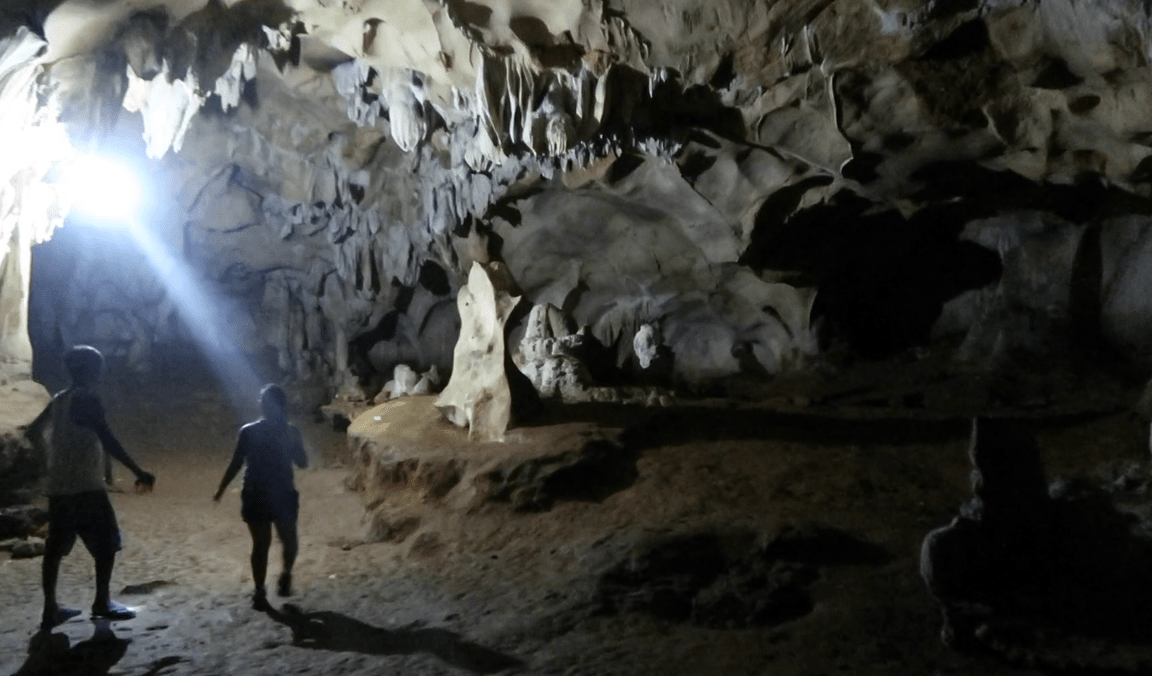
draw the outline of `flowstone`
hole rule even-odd
[[[449,383],[436,401],[436,405],[448,420],[457,426],[469,428],[469,439],[480,441],[496,441],[502,439],[512,417],[512,392],[506,367],[508,360],[505,347],[506,323],[520,300],[515,282],[502,263],[496,262],[485,264],[474,262],[469,274],[467,285],[460,289],[457,300],[461,322],[460,336],[453,353],[453,371]]]

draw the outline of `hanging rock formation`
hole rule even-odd
[[[29,262],[28,250],[64,223],[80,225],[50,174],[82,152],[117,153],[136,162],[152,199],[140,221],[202,287],[208,317],[194,321],[161,274],[69,244],[59,258],[86,261],[58,271],[57,285],[77,292],[44,295],[27,309],[31,343],[48,356],[68,341],[122,344],[133,369],[144,371],[197,342],[194,325],[209,324],[215,341],[253,361],[267,360],[294,382],[362,401],[376,395],[398,363],[449,370],[460,319],[453,301],[475,261],[503,260],[531,304],[552,304],[609,349],[627,373],[642,326],[659,327],[670,384],[699,392],[737,376],[763,378],[812,365],[826,345],[843,343],[864,356],[883,356],[945,338],[961,343],[958,358],[991,369],[1015,350],[1052,350],[1070,331],[1093,338],[1146,365],[1152,314],[1147,298],[1151,90],[1144,55],[1152,14],[1137,0],[988,0],[930,5],[901,1],[657,2],[369,2],[164,0],[142,12],[133,3],[68,1],[0,7],[0,98],[11,149],[0,175],[0,232],[12,243],[0,303],[7,317],[4,354],[28,354],[21,317],[30,267],[61,267],[47,256]],[[106,280],[124,293],[100,293],[87,279]],[[479,236],[493,250],[480,252],[467,242]]]

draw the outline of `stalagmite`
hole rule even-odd
[[[435,404],[449,421],[459,426],[468,428],[470,439],[481,441],[497,441],[502,439],[511,419],[512,397],[506,372],[505,325],[521,296],[515,294],[515,283],[501,262],[485,264],[473,263],[466,286],[461,288],[457,300],[462,326],[453,357],[453,372],[448,384]]]

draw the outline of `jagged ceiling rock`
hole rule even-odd
[[[0,235],[26,227],[36,242],[62,221],[66,198],[38,180],[80,150],[128,147],[110,140],[136,135],[130,152],[149,158],[162,236],[249,319],[248,348],[270,347],[285,370],[362,388],[403,361],[422,369],[442,360],[459,326],[449,303],[474,261],[504,260],[532,302],[560,307],[628,362],[637,330],[657,324],[680,380],[691,383],[742,373],[773,373],[806,362],[818,349],[814,326],[876,355],[952,332],[1003,333],[1005,304],[1035,312],[1056,306],[1054,325],[1093,313],[1067,297],[1082,284],[1085,233],[1101,226],[1096,322],[1109,339],[1133,354],[1146,353],[1151,310],[1140,293],[1152,251],[1144,244],[1152,174],[1152,86],[1146,61],[1152,14],[1140,0],[983,0],[925,3],[909,0],[789,0],[750,2],[531,0],[163,0],[142,11],[130,0],[17,0],[0,9],[2,129],[32,129],[45,150],[0,165]],[[434,291],[423,274],[430,264],[444,273]]]

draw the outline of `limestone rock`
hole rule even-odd
[[[738,629],[757,626],[771,626],[807,615],[815,608],[808,589],[820,576],[820,568],[835,565],[880,565],[892,558],[883,548],[845,532],[825,527],[807,525],[787,527],[763,543],[750,533],[696,532],[637,543],[627,558],[600,575],[594,600],[604,613],[642,612],[667,621],[684,622],[720,629]]]
[[[22,378],[0,384],[0,400],[4,405],[4,414],[0,422],[0,508],[29,503],[40,493],[40,481],[44,472],[42,450],[24,436],[25,429],[47,405],[51,397],[40,384]],[[11,507],[19,514],[28,514],[23,507]]]
[[[13,559],[19,559],[34,558],[43,555],[45,547],[45,540],[40,538],[31,538],[15,543],[11,549],[11,555]]]
[[[502,264],[492,263],[486,266],[474,262],[469,274],[467,286],[461,288],[457,301],[462,325],[460,336],[454,352],[452,377],[437,401],[437,406],[453,424],[468,428],[470,438],[482,441],[501,440],[512,416],[512,395],[506,370],[505,325],[520,298],[516,293],[515,283]]]
[[[382,391],[374,398],[373,403],[381,403],[386,400],[409,395],[424,395],[432,393],[440,384],[440,379],[437,368],[433,365],[425,374],[418,374],[411,367],[404,364],[399,364],[395,367],[393,379],[386,383]]]
[[[48,523],[48,513],[42,508],[25,505],[21,506],[0,508],[0,540],[5,540],[13,538],[26,538],[37,532]]]
[[[599,500],[630,485],[636,479],[636,453],[585,423],[567,423],[555,426],[518,428],[507,432],[502,443],[474,441],[461,429],[444,420],[433,397],[414,395],[379,404],[356,417],[348,429],[353,472],[346,484],[361,494],[369,512],[370,534],[379,539],[402,542],[429,523],[449,513],[476,510],[488,505],[505,505],[515,511],[537,511],[549,509],[559,500]]]
[[[921,555],[921,575],[944,613],[943,641],[956,649],[991,649],[1010,660],[1062,669],[1093,670],[1115,668],[1100,641],[1147,642],[1149,609],[1145,601],[1152,592],[1152,586],[1142,572],[1152,563],[1152,542],[1144,525],[1119,510],[1101,488],[1082,478],[1059,479],[1047,486],[1036,442],[1023,428],[999,421],[976,419],[968,452],[973,466],[973,496],[950,525],[933,531],[924,540]],[[1147,666],[1152,654],[1144,648],[1136,653],[1137,661]]]
[[[1149,360],[1146,215],[1152,164],[1148,149],[1152,92],[1141,36],[1151,21],[1148,6],[1136,0],[944,3],[783,0],[767,3],[620,2],[477,3],[365,2],[220,3],[207,0],[158,0],[145,12],[129,2],[103,2],[84,23],[67,20],[75,2],[25,11],[26,2],[0,6],[0,104],[8,160],[0,170],[0,241],[12,243],[0,296],[6,320],[0,353],[28,360],[23,323],[31,276],[67,291],[36,299],[31,342],[44,355],[59,341],[97,343],[138,373],[154,366],[155,356],[202,339],[252,358],[273,351],[275,366],[300,381],[366,397],[378,391],[397,363],[448,368],[459,319],[450,301],[476,261],[504,260],[529,301],[559,307],[602,344],[617,349],[615,365],[629,375],[641,327],[659,325],[670,373],[639,373],[702,389],[737,376],[770,377],[810,362],[819,342],[844,338],[859,352],[907,349],[925,340],[942,309],[936,336],[970,334],[968,356],[1018,348],[1046,348],[1044,332],[1066,331],[1071,317],[1094,317],[1105,340],[1131,357]],[[196,321],[171,278],[118,256],[135,246],[76,246],[57,274],[46,249],[28,271],[30,245],[55,233],[72,206],[47,173],[74,160],[80,147],[137,159],[156,203],[141,222],[205,288],[211,322]],[[954,251],[973,223],[1003,265],[1004,305],[980,304],[989,280],[979,259],[940,266],[929,250]],[[1099,227],[1099,284],[1080,284],[1084,232]],[[430,265],[442,271],[434,292],[423,277]],[[487,240],[482,253],[461,244],[472,237]]]
[[[556,308],[548,304],[533,306],[526,321],[526,327],[512,358],[516,367],[525,375],[543,399],[557,399],[566,403],[595,402],[612,402],[645,405],[670,405],[672,398],[670,391],[649,387],[603,385],[595,382],[587,361],[603,360],[605,349],[584,327],[574,332],[568,328],[569,320]]]

